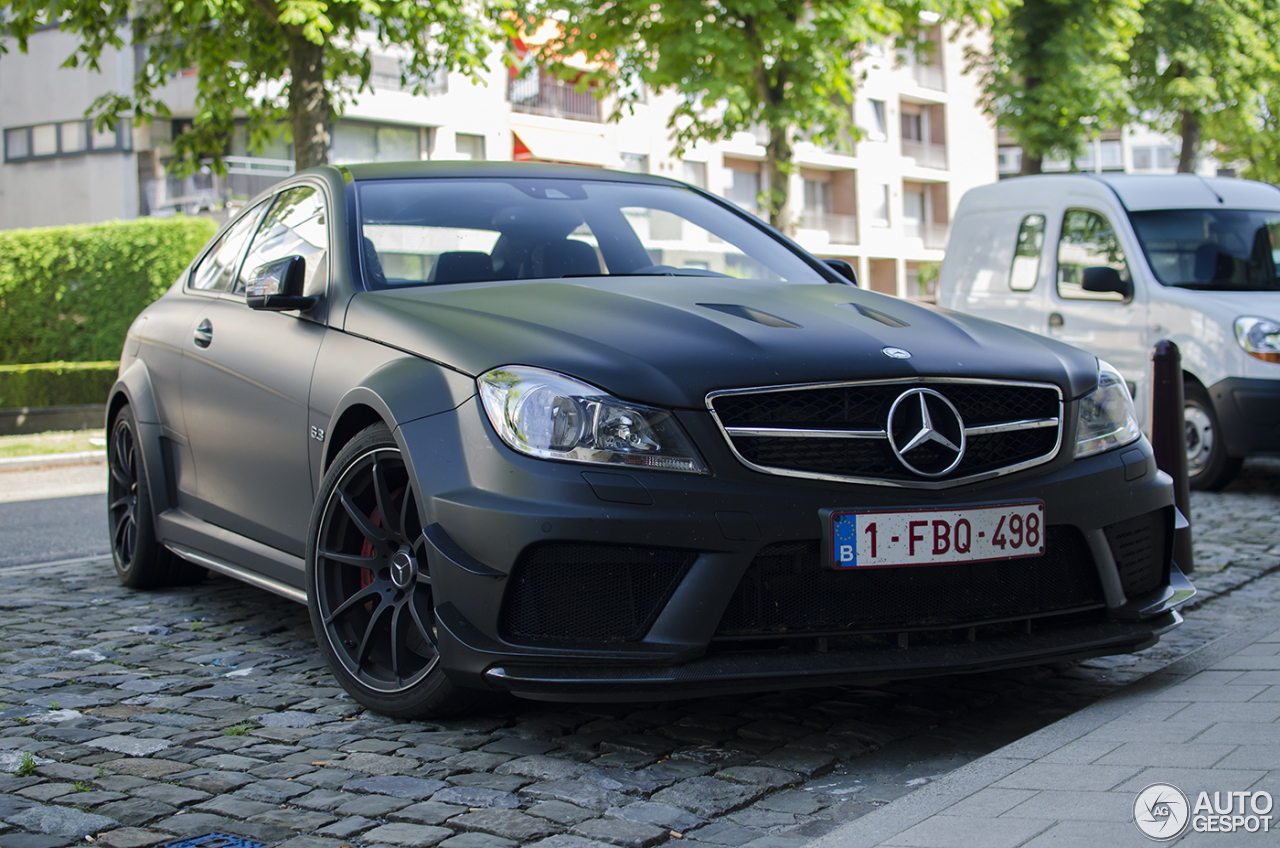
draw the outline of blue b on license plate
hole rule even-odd
[[[828,566],[835,569],[975,562],[1039,556],[1044,554],[1045,530],[1043,501],[942,509],[873,511],[867,510],[833,510],[827,513]]]

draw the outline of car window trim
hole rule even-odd
[[[1069,297],[1062,294],[1061,287],[1061,247],[1067,217],[1073,212],[1078,211],[1090,213],[1101,217],[1111,229],[1120,248],[1124,254],[1124,264],[1128,272],[1130,281],[1134,280],[1133,268],[1129,256],[1131,251],[1126,248],[1121,237],[1121,232],[1112,221],[1112,216],[1101,210],[1087,206],[1068,206],[1063,211],[1059,224],[1054,253],[1054,283],[1052,288],[1053,296],[1062,302],[1099,303],[1107,303],[1125,306],[1129,305],[1134,299],[1122,300],[1104,297]]]

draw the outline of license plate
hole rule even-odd
[[[828,515],[829,567],[835,569],[977,562],[1043,556],[1045,531],[1043,502],[1028,502],[934,510],[850,511],[832,510]]]

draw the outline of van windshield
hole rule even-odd
[[[1130,212],[1130,218],[1149,265],[1162,285],[1204,290],[1243,291],[1280,291],[1280,281],[1277,277],[1277,264],[1280,260],[1280,211],[1210,209],[1206,210],[1161,210]]]

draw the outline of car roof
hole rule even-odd
[[[1066,173],[1016,177],[973,189],[966,195],[967,207],[998,208],[1042,202],[1052,192],[1086,192],[1101,185],[1111,190],[1127,210],[1236,208],[1241,209],[1280,209],[1280,188],[1263,182],[1233,178],[1206,177],[1190,174],[1147,175],[1116,173]]]
[[[336,167],[355,181],[426,178],[526,178],[588,180],[602,180],[648,184],[685,186],[685,184],[663,177],[584,166],[544,163],[493,161],[465,161],[418,161],[352,164]]]

